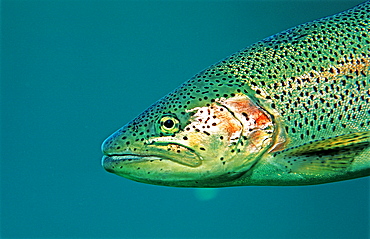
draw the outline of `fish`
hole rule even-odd
[[[299,25],[261,40],[231,55],[200,72],[153,104],[134,119],[108,137],[102,144],[102,166],[108,172],[142,183],[175,187],[212,188],[238,186],[297,186],[323,184],[370,176],[370,170],[370,0],[345,11]]]

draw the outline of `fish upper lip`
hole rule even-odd
[[[158,160],[162,159],[157,157],[151,156],[143,156],[135,154],[105,154],[102,158],[101,164],[106,171],[113,173],[115,173],[116,168],[115,170],[116,165],[123,163],[128,163],[126,164],[133,163],[137,163],[150,160]],[[118,167],[122,169],[122,165]]]
[[[127,150],[119,152],[109,152],[103,150],[104,157],[102,159],[102,165],[106,166],[112,163],[118,164],[119,163],[128,164],[133,163],[137,163],[149,161],[157,161],[168,160],[180,164],[187,166],[194,167],[199,167],[202,163],[202,158],[192,149],[186,146],[182,146],[181,144],[176,144],[172,142],[167,142],[166,145],[171,145],[169,144],[177,145],[184,148],[182,155],[178,152],[169,152],[167,148],[163,150],[163,147],[153,149],[149,148],[146,150],[141,150],[141,153],[134,152],[130,150]],[[158,144],[160,145],[164,145],[164,141]]]
[[[115,161],[132,161],[144,159],[147,160],[158,160],[163,159],[163,158],[153,155],[148,155],[130,154],[105,154],[103,157],[103,162],[106,161],[114,162]]]
[[[105,170],[109,172],[114,173],[114,169],[110,166],[120,163],[124,162],[125,163],[137,163],[145,161],[156,160],[161,160],[163,159],[155,156],[145,156],[134,154],[111,154],[109,155],[105,154],[102,158],[101,164]]]

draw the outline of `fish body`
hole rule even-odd
[[[217,187],[255,185],[313,185],[370,176],[370,0],[349,10],[327,17],[303,24],[267,38],[248,47],[211,66],[193,77],[155,103],[133,120],[117,131],[104,141],[102,148],[104,154],[102,165],[108,171],[132,180],[152,184],[181,187]]]

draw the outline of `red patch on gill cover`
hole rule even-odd
[[[228,139],[234,138],[236,135],[240,136],[243,129],[241,123],[234,116],[226,107],[216,103],[212,103],[209,107],[197,107],[188,111],[197,111],[192,117],[192,123],[184,129],[189,132],[199,132],[204,133],[197,137],[193,137],[192,144],[195,145],[201,143],[204,138],[210,135],[215,134],[224,137],[228,137]]]
[[[228,107],[230,111],[231,111],[243,122],[244,126],[248,126],[248,128],[252,127],[253,128],[266,128],[272,122],[268,115],[258,106],[251,101],[247,96],[243,95],[236,95],[238,96],[219,101],[224,105]]]
[[[230,113],[230,112],[224,108],[216,105],[217,109],[214,113],[216,117],[216,118],[220,120],[219,125],[220,123],[219,127],[224,129],[228,132],[229,136],[241,131],[241,126]]]

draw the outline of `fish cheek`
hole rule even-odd
[[[240,135],[242,131],[242,126],[240,123],[226,108],[215,103],[213,103],[207,107],[199,107],[189,110],[190,111],[195,112],[190,120],[191,123],[185,128],[183,133],[181,136],[187,140],[187,144],[201,155],[205,162],[211,162],[214,158],[225,157],[225,151],[229,151],[229,146],[232,145],[232,141]]]
[[[272,120],[268,113],[254,103],[251,99],[244,95],[237,95],[234,97],[217,99],[208,106],[189,109],[188,112],[192,113],[188,124],[180,133],[176,135],[176,141],[192,149],[201,158],[202,162],[201,167],[195,169],[192,171],[201,174],[204,181],[210,178],[217,179],[224,179],[238,175],[245,172],[258,160],[260,155],[270,147],[273,130]]]

